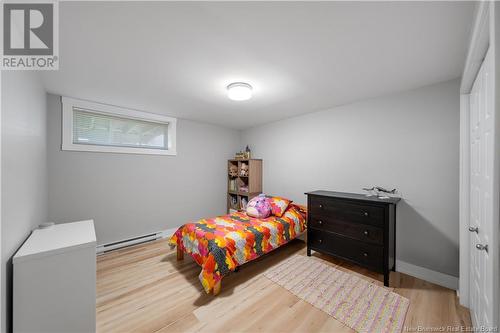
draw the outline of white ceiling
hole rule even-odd
[[[472,19],[473,4],[462,2],[306,2],[184,2],[100,2],[60,2],[60,70],[43,72],[44,84],[49,92],[184,118],[214,123],[239,129],[380,95],[418,87],[458,77],[462,72]],[[236,102],[226,98],[225,86],[234,81],[245,81],[254,86],[254,96],[250,101]]]

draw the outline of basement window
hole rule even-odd
[[[62,97],[63,117],[62,150],[117,153],[168,155],[176,155],[176,118],[103,104]]]

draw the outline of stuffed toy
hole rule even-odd
[[[242,163],[241,165],[240,176],[248,176],[249,174],[249,167],[246,163]]]
[[[231,177],[235,177],[238,176],[238,167],[236,165],[232,164],[229,167],[229,174]]]
[[[253,198],[249,201],[246,207],[246,212],[248,216],[259,218],[266,218],[270,216],[271,212],[271,207],[268,200],[264,194],[260,194],[260,195]]]

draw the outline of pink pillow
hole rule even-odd
[[[268,200],[264,194],[255,197],[251,199],[248,203],[246,207],[246,212],[248,216],[259,218],[266,218],[270,216],[271,214],[271,208],[270,204]]]

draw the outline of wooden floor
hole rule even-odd
[[[305,255],[305,244],[298,239],[256,261],[244,265],[238,272],[224,278],[222,282],[222,292],[216,297],[205,294],[198,279],[200,269],[188,255],[182,262],[176,262],[176,252],[169,249],[165,239],[116,251],[98,257],[97,268],[97,332],[229,332],[354,332],[328,315],[293,295],[286,290],[261,275],[263,271],[295,253]],[[397,293],[409,298],[411,302],[405,324],[409,331],[418,327],[462,326],[471,326],[469,311],[459,305],[454,291],[397,272],[391,274],[391,284]],[[369,280],[375,280],[381,285],[382,276],[352,265],[315,253],[319,257],[341,269],[362,274]]]

